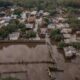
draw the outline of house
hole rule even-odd
[[[80,31],[78,31],[77,30],[76,35],[80,37]]]
[[[56,26],[55,25],[51,23],[51,25],[50,23],[47,27],[48,31],[48,33],[52,30],[56,28]]]
[[[57,17],[57,19],[59,23],[62,22],[66,21],[66,19],[62,17]]]
[[[11,18],[13,19],[17,19],[17,15],[15,15],[11,14]]]
[[[0,25],[4,25],[5,21],[6,20],[0,20]]]
[[[75,48],[71,47],[73,46],[69,46],[64,48],[64,53],[66,58],[70,58],[74,56],[75,54],[76,56],[76,52]]]
[[[41,16],[40,18],[36,18],[35,23],[39,25],[41,25],[43,20],[43,18]]]
[[[43,16],[49,16],[51,14],[49,12],[45,12],[44,11]]]
[[[37,11],[33,11],[32,10],[31,15],[36,15],[37,13]]]
[[[28,17],[27,20],[28,23],[35,23],[36,17],[32,15]]]
[[[51,23],[51,24],[48,25],[48,29],[55,29],[57,27],[55,25]]]
[[[45,38],[47,30],[47,28],[40,28],[40,32],[39,35],[41,38]]]
[[[30,23],[26,23],[28,24],[24,24],[26,25],[26,29],[33,29],[34,27],[34,25]]]
[[[70,39],[71,38],[71,34],[63,34],[64,39]]]
[[[40,10],[37,15],[39,16],[43,16],[44,11],[42,10]]]
[[[59,23],[57,24],[56,25],[57,29],[61,29],[65,27],[64,24],[60,23]]]
[[[62,32],[64,34],[65,32],[65,34],[73,32],[72,31],[72,29],[70,28],[64,28],[61,30],[61,34]]]
[[[71,43],[71,39],[64,39],[64,43],[69,44],[67,43]]]
[[[10,16],[7,16],[3,17],[3,20],[5,20],[5,22],[9,22],[12,18]]]
[[[25,10],[23,13],[22,11],[21,18],[25,20],[27,17]]]
[[[20,35],[20,33],[18,32],[14,32],[10,34],[9,35],[9,40],[18,40]]]
[[[79,41],[80,43],[80,31],[77,31],[76,33],[76,37],[77,41]]]
[[[0,17],[3,17],[7,14],[3,11],[1,12],[0,13]]]

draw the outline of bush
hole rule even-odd
[[[75,43],[71,43],[70,45],[77,49],[80,49],[80,42],[73,42]]]
[[[19,17],[20,17],[23,10],[20,8],[16,9],[15,8],[14,14],[18,16]]]
[[[52,30],[50,34],[50,38],[55,40],[56,41],[60,41],[61,40],[63,36],[61,34],[59,29],[55,29],[53,30]]]
[[[26,38],[35,38],[36,37],[36,33],[32,31],[30,31],[26,34]]]
[[[68,46],[63,42],[65,41],[61,41],[58,45],[58,48],[62,49],[66,46]]]

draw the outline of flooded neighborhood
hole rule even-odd
[[[28,80],[26,79],[31,80],[50,80],[50,76],[48,70],[51,67],[49,66],[53,66],[53,71],[54,75],[53,75],[54,77],[53,78],[57,80],[76,80],[78,77],[78,80],[80,79],[80,56],[78,56],[75,58],[69,61],[65,60],[64,56],[62,55],[64,54],[59,53],[57,50],[55,45],[54,45],[51,47],[56,49],[54,50],[53,48],[53,54],[52,56],[56,59],[56,63],[54,65],[54,61],[51,59],[49,51],[47,46],[44,42],[44,44],[28,44],[30,43],[26,44],[10,44],[4,43],[6,44],[1,44],[0,47],[0,73],[2,77],[10,76],[19,78],[21,80]],[[58,70],[55,70],[55,66],[56,64],[56,67]],[[58,71],[59,69],[61,71]]]
[[[77,1],[73,0],[45,0],[6,0],[0,0],[0,80],[80,80],[80,1],[78,0]]]

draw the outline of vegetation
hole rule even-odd
[[[61,41],[60,43],[59,41],[58,48],[62,49],[66,46],[68,46],[63,42],[65,41]]]
[[[76,19],[78,18],[73,17],[69,17],[68,22],[70,25],[70,26],[74,32],[75,31],[80,30],[80,20]]]
[[[29,31],[28,33],[27,31],[26,38],[35,38],[36,37],[36,33],[32,31]]]
[[[55,40],[56,41],[60,41],[62,38],[62,36],[59,29],[56,29],[52,30],[50,34],[50,38]]]
[[[21,14],[23,10],[20,8],[18,8],[14,10],[14,14],[18,16],[19,17],[21,17]]]
[[[80,42],[73,42],[75,43],[71,43],[70,45],[77,49],[80,49]]]
[[[7,77],[5,78],[1,78],[0,80],[19,80],[19,79],[11,77]]]
[[[25,24],[20,23],[18,20],[11,20],[9,24],[7,26],[3,26],[0,30],[0,38],[2,39],[6,38],[9,34],[18,30],[19,28],[23,33],[26,29]]]

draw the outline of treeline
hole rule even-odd
[[[0,7],[5,6],[16,4],[20,6],[22,6],[28,8],[33,8],[44,9],[48,10],[53,9],[56,7],[57,7],[57,5],[67,6],[76,7],[80,7],[80,0],[0,0]]]
[[[64,6],[69,7],[67,6],[79,8],[80,6],[80,0],[57,0],[59,4]]]
[[[0,7],[6,7],[14,5],[13,4],[13,2],[5,1],[0,1]]]

